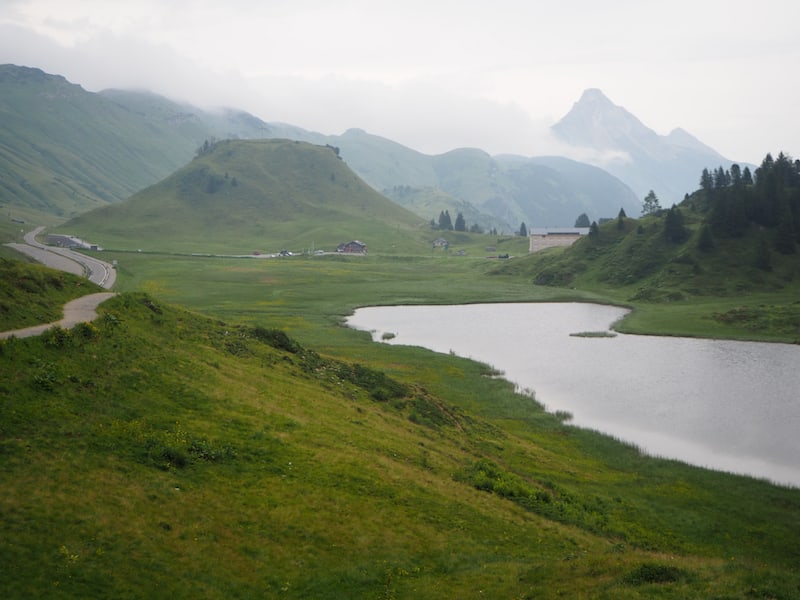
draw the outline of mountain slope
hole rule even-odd
[[[58,76],[49,75],[35,69],[3,65],[0,71],[0,202],[23,205],[62,216],[70,216],[123,198],[159,179],[188,160],[197,138],[198,128],[192,123],[146,121],[105,97],[90,93]]]
[[[384,252],[394,244],[407,244],[424,230],[421,219],[377,193],[354,174],[331,148],[286,140],[226,140],[211,145],[206,152],[172,175],[126,200],[82,215],[64,225],[61,230],[83,236],[105,247],[150,249],[234,254],[314,247],[332,249],[340,243],[358,239]]]
[[[326,142],[341,147],[342,158],[368,182],[391,197],[397,196],[397,189],[428,190],[422,198],[409,206],[420,206],[418,213],[425,219],[435,218],[441,210],[448,209],[452,212],[461,203],[469,203],[473,208],[462,212],[475,214],[475,222],[485,229],[495,228],[514,232],[522,222],[558,226],[572,225],[579,214],[586,212],[593,219],[615,216],[621,208],[638,211],[640,203],[633,191],[614,176],[600,169],[565,159],[560,161],[547,159],[504,156],[491,156],[480,149],[460,148],[438,155],[428,156],[360,130],[351,130],[342,136],[329,136]],[[438,208],[431,203],[438,197],[443,201]],[[448,202],[441,194],[451,197]]]
[[[600,168],[561,157],[535,157],[522,160],[517,157],[497,158],[513,185],[515,201],[520,205],[523,214],[537,216],[536,220],[527,220],[528,226],[542,226],[546,227],[571,226],[581,213],[586,213],[592,221],[616,216],[622,207],[628,214],[638,212],[641,203],[630,188],[621,181]]]
[[[680,128],[665,136],[659,135],[622,107],[614,104],[598,89],[587,89],[568,113],[551,128],[557,138],[576,148],[589,149],[596,158],[593,162],[625,182],[642,199],[652,188],[666,206],[681,201],[686,194],[699,188],[697,173],[704,168],[728,167],[733,163]]]
[[[250,114],[232,109],[206,111],[145,92],[112,90],[92,94],[56,75],[48,75],[37,69],[7,65],[0,66],[0,204],[28,208],[66,218],[124,198],[156,182],[187,163],[205,140],[228,139],[281,138],[333,145],[356,173],[380,192],[402,186],[434,191],[427,199],[442,198],[440,192],[452,198],[435,212],[469,202],[468,211],[482,228],[515,231],[521,222],[569,226],[582,211],[596,219],[614,215],[622,205],[628,210],[636,197],[611,175],[599,170],[580,176],[593,178],[592,184],[576,186],[573,172],[564,165],[526,166],[515,160],[513,164],[477,149],[458,149],[436,156],[425,155],[384,138],[354,128],[341,135],[327,136],[287,124],[265,122]],[[418,213],[429,220],[429,208]]]
[[[267,124],[247,113],[231,110],[211,112],[176,103],[154,94],[114,90],[91,93],[59,76],[47,74],[38,69],[0,64],[0,204],[34,209],[62,217],[70,217],[100,206],[121,200],[166,176],[187,163],[204,140],[216,138],[281,136],[314,137],[301,129],[279,124]]]

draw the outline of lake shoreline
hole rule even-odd
[[[773,342],[734,341],[680,336],[645,336],[624,333],[611,338],[612,328],[630,312],[627,307],[585,302],[556,303],[552,302],[514,303],[454,305],[366,307],[357,310],[346,322],[351,327],[372,332],[373,341],[425,347],[437,352],[448,352],[484,363],[503,372],[503,378],[519,388],[535,390],[536,398],[550,413],[567,412],[573,415],[572,425],[597,431],[641,448],[647,454],[702,467],[761,478],[781,485],[800,486],[800,470],[790,467],[799,450],[789,442],[773,440],[773,431],[785,436],[785,421],[800,417],[792,413],[788,419],[773,415],[775,430],[764,422],[753,428],[747,422],[759,419],[745,397],[736,406],[744,423],[731,418],[726,402],[737,390],[713,380],[734,378],[735,386],[748,386],[748,381],[735,373],[745,367],[734,364],[729,371],[714,372],[714,365],[727,359],[745,361],[749,373],[759,364],[758,352],[767,349],[777,357],[795,346]],[[539,323],[526,329],[523,322],[529,320],[518,307],[536,307],[543,311],[573,310],[582,315],[575,325],[563,324],[560,332]],[[662,345],[654,361],[671,361],[678,380],[670,375],[668,366],[662,373],[657,364],[628,367],[614,377],[603,373],[613,365],[591,366],[609,352],[621,363],[653,352]],[[538,365],[533,369],[517,355],[534,350],[535,343],[509,350],[508,340],[518,334],[548,345],[550,352],[531,353],[530,360]],[[586,376],[595,384],[589,387],[565,381],[575,377],[568,369],[560,371],[554,363],[571,361],[582,356],[575,371],[590,369]],[[372,318],[366,327],[360,320],[365,313],[395,314],[399,312],[414,313],[413,317],[395,318],[385,324]],[[708,406],[697,406],[685,397],[693,393],[714,398]],[[479,336],[489,335],[494,326],[501,340],[489,341]],[[458,333],[459,322],[470,322],[468,335]],[[435,318],[422,326],[422,313],[435,312]],[[654,383],[635,372],[653,370]],[[518,323],[502,323],[502,316],[511,313]],[[694,352],[694,359],[680,359],[680,354]],[[443,314],[448,311],[462,314],[448,319]],[[577,332],[594,332],[588,336],[573,335]],[[646,403],[640,397],[657,396]],[[786,386],[800,385],[792,379]],[[598,317],[608,329],[598,326]],[[627,395],[628,405],[619,400]],[[598,344],[606,344],[598,354]]]

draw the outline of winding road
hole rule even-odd
[[[25,243],[10,243],[6,245],[33,258],[37,261],[56,269],[87,277],[91,281],[107,289],[112,289],[117,274],[111,264],[69,249],[44,245],[37,241],[36,237],[43,231],[45,227],[38,227],[24,235]]]
[[[24,235],[25,243],[10,243],[6,245],[33,258],[49,267],[86,277],[91,281],[107,289],[111,288],[115,282],[116,272],[111,264],[65,248],[47,246],[37,241],[35,237],[43,231],[45,227],[38,227]],[[112,292],[100,292],[81,297],[68,302],[64,307],[64,318],[56,322],[38,325],[10,331],[0,332],[0,340],[12,337],[21,338],[39,335],[54,325],[67,329],[79,323],[93,321],[97,316],[96,308],[102,303],[116,294]]]

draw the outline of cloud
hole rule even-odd
[[[247,109],[267,120],[288,122],[325,133],[340,133],[350,128],[360,128],[430,154],[443,153],[457,147],[476,147],[491,153],[531,153],[537,146],[537,141],[548,129],[549,123],[533,119],[519,106],[491,101],[478,97],[453,93],[433,82],[421,80],[389,85],[373,81],[328,77],[317,80],[284,77],[259,79],[257,88],[272,91],[252,98]]]
[[[616,0],[600,3],[584,0],[546,4],[509,0],[458,0],[390,2],[386,0],[272,0],[263,3],[256,0],[139,0],[135,2],[105,2],[101,0],[1,0],[0,5],[0,51],[5,61],[43,68],[95,91],[107,87],[138,87],[205,106],[226,105],[243,108],[266,120],[281,120],[329,134],[357,126],[432,154],[461,146],[479,146],[493,153],[542,154],[554,147],[546,135],[548,125],[560,118],[587,87],[597,87],[660,134],[681,126],[728,157],[756,162],[767,152],[788,151],[800,138],[800,122],[793,118],[800,92],[790,75],[800,59],[795,29],[800,13],[796,0],[764,0],[757,11],[739,0],[675,0],[668,4]]]

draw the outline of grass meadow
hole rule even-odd
[[[91,325],[0,344],[1,559],[7,568],[0,587],[3,597],[346,598],[792,598],[800,596],[800,491],[641,455],[637,448],[567,424],[479,363],[418,348],[373,344],[366,333],[343,328],[341,319],[356,307],[373,304],[573,300],[623,302],[607,294],[534,286],[522,276],[492,273],[500,261],[476,256],[340,256],[236,259],[106,252],[105,258],[118,260],[118,296],[101,306],[101,318]],[[646,306],[633,317],[668,321]]]

